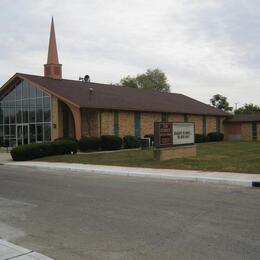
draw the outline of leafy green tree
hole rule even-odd
[[[251,103],[250,104],[246,104],[242,107],[236,110],[235,109],[235,114],[253,114],[260,113],[260,107],[257,105],[255,105]]]
[[[213,96],[214,97],[210,99],[211,104],[215,107],[224,111],[232,111],[233,107],[231,107],[229,106],[229,102],[227,101],[227,97],[223,96],[219,94],[217,94]]]
[[[124,86],[134,88],[138,88],[138,86],[137,79],[134,77],[132,77],[128,75],[128,76],[125,77],[121,79],[120,84]]]
[[[162,92],[170,92],[170,86],[167,81],[167,78],[164,72],[158,69],[148,69],[145,73],[141,74],[140,74],[135,77],[128,76],[121,79],[120,84],[125,86],[134,88],[151,89]]]

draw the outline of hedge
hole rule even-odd
[[[123,139],[123,142],[124,148],[128,149],[135,148],[139,148],[141,144],[141,141],[139,137],[128,135],[129,136],[125,136]]]
[[[195,134],[195,143],[199,143],[208,142],[209,141],[209,137],[205,135],[201,134]]]
[[[214,132],[210,132],[212,133],[208,133],[208,135],[207,135],[210,142],[214,142],[223,141],[224,138],[224,134],[222,133]]]
[[[79,140],[78,145],[79,150],[83,152],[91,150],[98,150],[100,148],[101,144],[101,142],[100,138],[94,137],[84,137]]]
[[[114,135],[104,135],[102,136],[101,137],[101,148],[104,150],[118,150],[122,148],[122,138],[119,137]]]
[[[67,140],[68,141],[57,141],[44,143],[32,144],[28,144],[19,146],[11,150],[11,155],[14,161],[25,161],[34,159],[46,156],[57,155],[76,153],[77,151],[77,144],[76,142]]]

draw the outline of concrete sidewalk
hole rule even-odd
[[[221,184],[236,185],[250,187],[260,187],[260,174],[247,174],[243,173],[221,172],[198,171],[190,170],[164,169],[138,168],[131,167],[109,166],[99,165],[81,164],[61,163],[35,162],[28,161],[24,162],[8,162],[4,165],[9,165],[42,168],[63,170],[78,171],[85,173],[106,174],[112,175],[127,176],[144,177],[164,179],[169,179],[177,181],[186,181],[197,182],[210,183]]]
[[[31,250],[18,246],[4,240],[1,240],[0,238],[0,259],[3,260],[13,259],[18,260],[52,260],[52,259],[36,252],[34,252]]]

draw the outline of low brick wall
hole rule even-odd
[[[194,157],[197,155],[196,145],[190,145],[188,146],[180,146],[165,148],[155,149],[154,152],[154,159],[161,161],[179,158]]]

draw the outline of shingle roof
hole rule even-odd
[[[84,108],[107,109],[139,111],[154,112],[167,112],[171,113],[194,114],[207,115],[230,116],[230,114],[181,94],[171,93],[161,93],[153,90],[135,89],[127,87],[112,85],[63,79],[59,80],[40,76],[17,73],[16,76],[26,79],[44,88],[48,91],[59,97],[69,101],[79,107]],[[90,88],[93,88],[93,93],[90,95]]]
[[[238,114],[233,116],[233,117],[226,120],[227,123],[232,122],[248,122],[259,121],[260,123],[260,113],[258,114]]]

